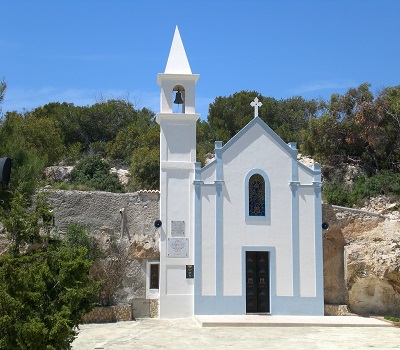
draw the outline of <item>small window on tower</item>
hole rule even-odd
[[[159,289],[159,264],[151,264],[150,267],[150,289]]]

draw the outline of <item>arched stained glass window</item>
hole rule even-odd
[[[265,207],[265,181],[263,177],[259,174],[255,174],[250,177],[248,185],[249,186],[248,191],[249,216],[266,216]]]

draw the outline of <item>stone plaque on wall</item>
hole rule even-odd
[[[168,238],[167,251],[167,253],[168,257],[173,258],[187,258],[189,255],[189,239],[187,238]]]
[[[174,237],[184,237],[185,235],[185,221],[171,221],[171,236]]]

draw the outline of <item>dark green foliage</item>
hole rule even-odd
[[[0,150],[2,158],[6,156],[13,159],[9,188],[18,188],[24,194],[29,195],[33,193],[42,170],[48,159],[42,156],[38,150],[31,144],[27,140],[24,134],[25,126],[24,118],[16,113],[7,113],[5,118],[0,124]],[[8,193],[0,192],[0,199],[7,200]]]
[[[352,196],[357,200],[367,198],[369,198],[380,195],[391,195],[400,196],[400,173],[393,173],[392,171],[384,170],[369,178],[363,177],[358,178],[354,183],[354,187],[352,192]]]
[[[214,149],[214,144],[216,140],[215,130],[211,126],[210,124],[205,121],[198,120],[196,127],[196,140],[197,144],[196,149],[197,156],[196,154],[197,161],[202,163],[203,167],[205,165],[205,161],[207,153],[213,153]]]
[[[400,318],[398,317],[389,316],[385,316],[384,319],[387,320],[394,322],[400,323]]]
[[[129,186],[131,190],[135,191],[143,189],[147,189],[150,190],[155,189],[159,189],[159,169],[160,163],[159,159],[160,157],[158,148],[141,147],[135,150],[132,158],[130,171],[131,175],[131,181]]]
[[[323,195],[324,202],[335,205],[343,206],[347,207],[352,205],[351,196],[350,192],[345,186],[342,182],[334,181],[336,182],[332,182],[324,184],[322,193]]]
[[[352,207],[354,205],[360,205],[365,200],[380,195],[385,195],[399,197],[400,199],[400,173],[395,173],[391,171],[385,170],[371,177],[358,177],[352,186],[347,186],[343,184],[343,182],[336,181],[325,184],[323,188],[323,197],[325,202],[336,205]]]
[[[110,159],[121,160],[129,164],[131,160],[134,150],[140,147],[159,147],[159,126],[154,121],[154,113],[145,108],[137,112],[137,116],[135,120],[130,123],[126,128],[121,128],[114,139],[107,144],[107,155]]]
[[[356,161],[366,175],[370,176],[382,170],[400,171],[400,86],[388,87],[374,95],[370,90],[370,84],[365,83],[355,88],[351,88],[343,95],[333,94],[329,101],[307,100],[299,96],[279,100],[263,96],[258,91],[241,91],[229,96],[219,96],[210,104],[208,119],[197,122],[197,160],[204,164],[205,154],[214,152],[214,141],[219,140],[226,143],[254,117],[254,109],[250,105],[256,96],[263,104],[259,111],[259,117],[265,122],[286,142],[297,142],[301,153],[311,156],[325,167],[337,168]],[[158,171],[156,157],[159,146],[159,128],[154,119],[154,113],[146,108],[137,111],[130,102],[119,100],[109,100],[96,103],[91,106],[79,107],[66,103],[51,103],[22,114],[7,112],[0,125],[0,154],[15,159],[11,186],[24,186],[23,191],[32,191],[44,165],[60,161],[72,164],[88,155],[98,155],[114,164],[122,164],[131,168],[132,180],[131,189],[158,188]],[[80,185],[105,190],[109,188],[106,177],[94,180],[100,186],[84,183]],[[4,92],[5,84],[0,84],[0,91]],[[343,181],[335,176],[334,180]],[[75,180],[75,186],[80,186]]]
[[[93,308],[91,301],[97,291],[97,286],[91,279],[88,274],[91,262],[87,257],[87,249],[83,247],[68,247],[62,242],[54,242],[35,252],[16,257],[10,256],[0,257],[0,349],[50,349],[59,350],[72,348],[70,345],[76,335],[76,328],[82,320],[82,316]]]
[[[118,176],[114,173],[110,174],[110,165],[105,161],[98,155],[89,156],[80,161],[76,166],[71,173],[71,179],[73,183],[82,184],[87,186],[92,189],[103,191],[116,192],[121,192],[122,188],[118,180]]]
[[[1,221],[5,229],[10,242],[10,251],[13,255],[18,256],[26,243],[41,242],[42,240],[41,231],[46,233],[46,228],[51,224],[42,219],[50,216],[50,209],[43,193],[39,193],[36,198],[36,202],[33,209],[28,211],[26,208],[29,206],[30,202],[25,195],[17,190],[9,195],[10,201],[3,203],[3,207],[0,207]]]
[[[3,226],[10,240],[9,254],[0,256],[0,349],[11,350],[23,349],[54,350],[71,349],[70,345],[76,334],[77,327],[81,321],[83,315],[93,307],[92,300],[98,292],[98,286],[88,274],[93,261],[86,245],[89,241],[84,232],[75,230],[68,230],[66,241],[56,239],[50,236],[50,224],[46,219],[51,215],[49,206],[43,193],[39,193],[34,202],[33,208],[28,208],[29,202],[23,194],[16,190],[10,196],[9,208],[1,208],[1,217]],[[37,243],[35,248],[28,249],[27,244]]]
[[[91,230],[87,227],[81,224],[73,223],[68,226],[65,237],[65,244],[67,248],[74,249],[83,247],[86,248],[87,254],[89,260],[94,261],[101,256],[102,252],[100,246],[91,234]]]
[[[214,102],[210,104],[209,111],[208,121],[214,132],[216,139],[225,143],[244,127],[244,126],[254,118],[254,109],[250,104],[256,96],[263,105],[259,110],[259,117],[265,122],[286,142],[301,142],[301,131],[306,128],[309,120],[313,117],[319,115],[323,105],[319,102],[312,100],[308,101],[298,96],[286,99],[278,100],[270,97],[266,97],[255,91],[241,91],[230,96],[224,97],[217,97]]]

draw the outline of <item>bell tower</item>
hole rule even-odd
[[[160,100],[160,111],[155,118],[160,127],[160,217],[162,224],[160,231],[160,274],[159,297],[159,318],[176,318],[193,316],[194,279],[186,274],[189,267],[193,269],[194,259],[194,219],[193,196],[194,164],[196,160],[196,122],[201,115],[195,113],[195,85],[200,75],[192,73],[181,38],[178,27],[176,27],[166,67],[164,73],[159,73],[157,82],[161,89]]]

